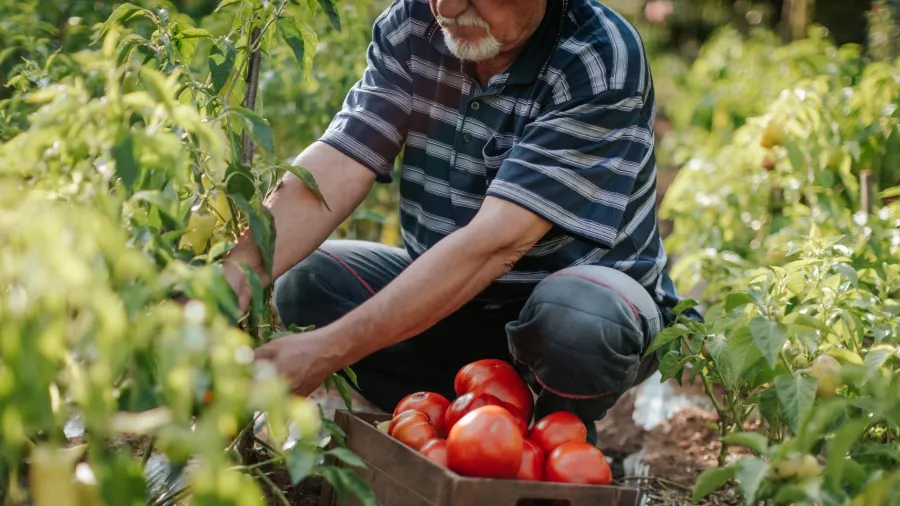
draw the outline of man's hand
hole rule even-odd
[[[291,392],[300,396],[307,396],[324,383],[330,375],[340,370],[344,365],[337,347],[338,341],[330,337],[321,329],[287,336],[273,340],[255,350],[255,361],[268,361],[272,363],[279,374],[286,378]]]

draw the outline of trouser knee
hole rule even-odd
[[[365,288],[347,272],[346,268],[321,251],[316,251],[276,280],[273,286],[273,302],[284,325],[313,326],[322,327],[338,319],[364,301],[369,295]]]
[[[652,329],[658,331],[658,310],[649,295],[638,283],[611,269],[594,268],[590,269],[566,269],[540,282],[523,308],[518,320],[506,325],[510,351],[519,369],[539,395],[536,406],[536,417],[562,410],[575,412],[585,421],[599,420],[624,392],[648,372],[648,363],[641,359]]]

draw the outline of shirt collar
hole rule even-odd
[[[546,12],[536,31],[528,41],[525,48],[513,63],[506,73],[508,75],[507,84],[528,84],[534,82],[544,70],[557,45],[562,32],[562,26],[569,7],[570,0],[547,0]],[[435,48],[442,54],[452,57],[444,39],[444,31],[434,19],[426,30],[426,37]]]

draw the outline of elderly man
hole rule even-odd
[[[434,391],[452,398],[454,373],[468,361],[497,357],[514,363],[536,393],[535,417],[565,408],[588,422],[600,419],[626,389],[647,377],[658,364],[641,357],[652,337],[671,322],[678,297],[664,270],[666,259],[655,215],[654,86],[639,35],[618,13],[591,0],[396,0],[375,21],[365,72],[320,140],[307,148],[295,161],[313,174],[331,209],[324,208],[296,177],[285,178],[269,203],[277,229],[274,265],[276,307],[284,323],[317,326],[316,330],[278,339],[258,349],[256,359],[272,361],[300,396],[311,392],[331,374],[351,365],[357,375],[362,396],[389,412],[403,396],[416,391]],[[389,183],[402,148],[400,219],[405,249],[359,241],[325,241],[340,223],[357,207],[375,182]],[[251,266],[266,281],[257,249],[244,236],[228,259]],[[226,275],[245,308],[250,293],[238,268],[227,262]]]

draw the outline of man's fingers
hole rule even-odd
[[[267,344],[255,349],[254,352],[254,361],[267,360],[274,360],[276,353],[273,347],[272,347]]]

